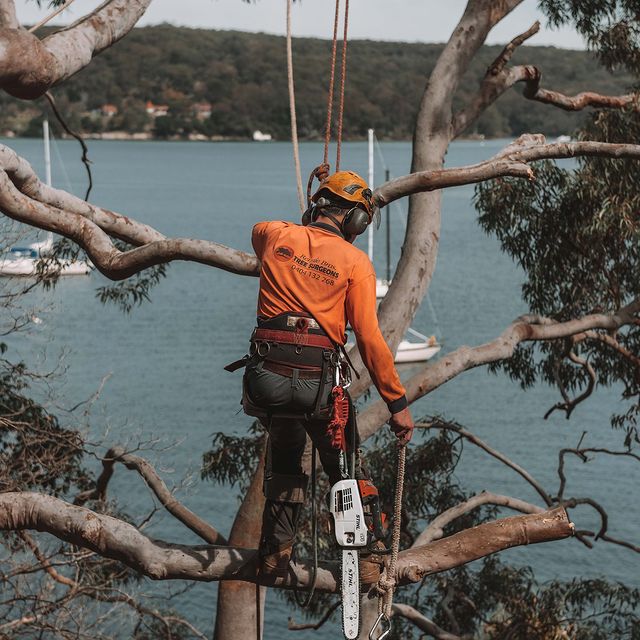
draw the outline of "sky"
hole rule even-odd
[[[445,42],[461,15],[467,0],[350,0],[349,34],[351,38],[413,42]],[[237,0],[154,0],[140,22],[141,26],[167,22],[180,26],[284,34],[286,0],[258,0],[248,3]],[[526,0],[490,33],[487,43],[503,44],[530,27],[536,19],[541,19],[543,29],[527,43],[534,45],[549,45],[572,49],[584,49],[584,42],[573,29],[550,30],[537,9],[537,0]],[[294,36],[331,38],[335,0],[302,0],[294,4],[292,18]],[[22,23],[33,24],[49,13],[46,0],[42,2],[44,8],[39,9],[35,0],[16,0],[18,16]],[[67,24],[77,19],[101,3],[96,0],[75,0],[73,4],[49,24]]]

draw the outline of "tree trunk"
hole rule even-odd
[[[214,640],[261,640],[266,592],[266,587],[239,581],[226,581],[219,584],[218,593]],[[258,547],[261,529],[264,500],[262,486],[264,473],[265,455],[264,449],[262,455],[249,487],[235,518],[229,539],[229,544],[241,547],[254,549]]]

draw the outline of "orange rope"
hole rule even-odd
[[[349,14],[349,0],[346,0],[345,7],[344,26],[341,67],[341,77],[340,96],[337,139],[336,164],[336,171],[339,171],[340,166],[343,123],[344,102],[346,75],[347,51],[348,18]]]
[[[340,0],[336,0],[332,47],[331,68],[327,109],[327,117],[325,131],[325,138],[323,164],[328,164],[328,157],[329,145],[331,137],[331,126],[333,102],[334,87],[337,46],[337,37],[339,17]]]

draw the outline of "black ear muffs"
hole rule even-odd
[[[331,203],[324,197],[320,197],[316,203],[312,202],[308,209],[303,213],[301,221],[302,225],[306,226],[313,222],[315,222],[318,216],[320,208],[327,206]]]
[[[345,236],[361,235],[365,231],[370,222],[368,213],[359,207],[353,207],[344,217],[342,224],[342,230]]]

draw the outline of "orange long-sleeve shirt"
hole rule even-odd
[[[259,223],[253,227],[252,245],[261,262],[260,285],[257,312],[259,316],[270,318],[285,312],[306,312],[312,315],[335,343],[342,344],[346,342],[345,328],[348,321],[353,329],[362,358],[378,391],[393,414],[407,406],[405,392],[394,365],[393,356],[379,329],[376,310],[376,279],[373,265],[366,254],[345,240],[328,225],[312,225],[306,226],[280,221]]]

